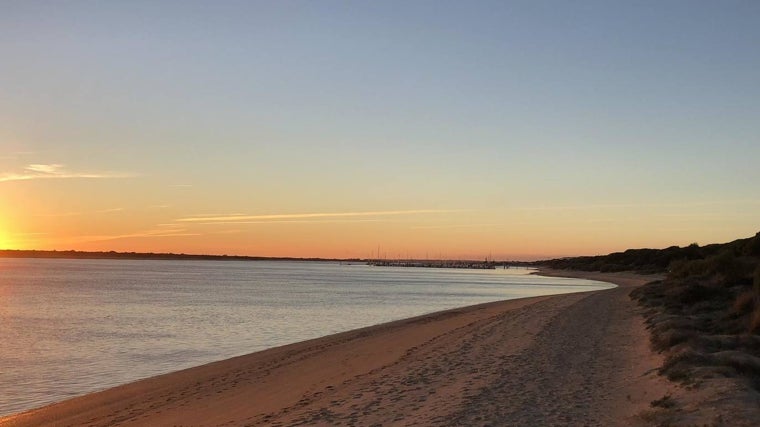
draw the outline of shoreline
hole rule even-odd
[[[225,423],[254,425],[333,424],[341,421],[348,425],[374,423],[409,425],[416,423],[443,425],[453,419],[472,424],[468,410],[487,403],[488,399],[476,394],[500,388],[486,372],[494,360],[517,359],[538,344],[546,344],[552,351],[553,342],[540,342],[540,335],[562,326],[562,317],[584,305],[592,295],[629,304],[626,289],[650,281],[646,276],[542,270],[541,275],[585,278],[613,283],[620,287],[607,290],[499,301],[433,313],[304,341],[141,380],[0,419],[1,426],[48,425],[176,424],[215,425]],[[619,408],[615,419],[631,419],[657,397],[645,391],[654,384],[660,389],[665,386],[650,373],[660,361],[648,349],[648,335],[637,315],[631,311],[619,325],[626,334],[637,334],[625,353],[638,355],[624,362],[630,365],[606,367],[604,386],[610,388],[609,382],[625,383],[611,378],[633,366],[638,374],[645,373],[646,387],[635,386],[612,406],[607,403],[596,409],[593,398],[582,403],[592,410],[587,416],[598,417],[610,408]],[[551,422],[550,414],[533,407],[524,422]],[[483,419],[518,418],[481,408],[478,412]],[[523,361],[514,366],[501,366],[525,372],[538,368],[551,369],[552,362],[545,366],[525,366]],[[538,377],[535,382],[551,382],[551,378]],[[493,345],[497,335],[504,346]],[[570,313],[581,321],[584,313]],[[570,325],[581,332],[584,325]],[[462,342],[470,344],[464,352]]]

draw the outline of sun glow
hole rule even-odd
[[[5,221],[0,217],[0,249],[10,249],[11,243],[10,235],[8,233]]]

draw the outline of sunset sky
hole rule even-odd
[[[362,257],[395,257],[531,259],[540,257],[604,253],[631,248],[724,242],[760,232],[760,1],[456,1],[206,1],[43,2],[2,0],[0,16],[0,248],[140,251],[281,256]]]

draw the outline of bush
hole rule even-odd
[[[675,400],[668,394],[659,399],[653,400],[650,404],[651,407],[658,407],[666,409],[672,408],[676,406]]]
[[[760,333],[760,306],[756,305],[753,311],[750,316],[749,327],[749,333],[756,334]]]
[[[652,335],[653,348],[665,354],[665,363],[659,372],[670,379],[689,383],[701,379],[721,377],[742,377],[749,380],[753,387],[760,390],[760,232],[752,238],[739,240],[725,244],[717,244],[700,247],[693,245],[681,250],[669,248],[661,252],[669,259],[667,278],[660,282],[647,284],[632,291],[630,295],[646,308],[647,325]]]
[[[749,240],[745,246],[744,251],[745,255],[756,256],[760,256],[760,231],[754,237]]]
[[[749,290],[740,294],[736,299],[733,306],[733,312],[739,315],[744,315],[750,312],[755,308],[757,300],[756,292],[753,290]]]

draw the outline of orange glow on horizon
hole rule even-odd
[[[0,249],[12,249],[10,243],[10,238],[6,219],[0,214]]]
[[[125,183],[115,191],[113,182],[54,181],[34,182],[23,181],[17,184],[5,183],[7,197],[0,206],[0,249],[59,250],[173,253],[308,258],[464,259],[531,260],[584,255],[599,255],[634,248],[661,248],[677,245],[720,243],[753,235],[756,231],[751,217],[736,217],[731,230],[707,215],[685,217],[678,214],[684,207],[648,205],[559,206],[553,207],[517,205],[501,208],[461,208],[465,203],[459,205],[327,203],[282,207],[285,203],[278,199],[264,208],[255,203],[238,205],[236,198],[212,200],[208,191],[182,189],[181,197],[168,193],[159,198],[146,190],[148,182]],[[754,202],[746,202],[746,209],[730,209],[737,212],[749,211]],[[685,205],[692,212],[700,205]]]

